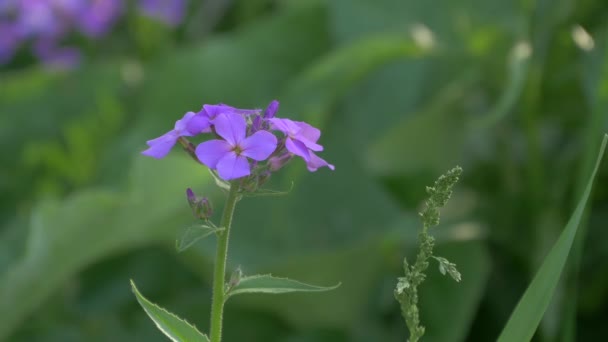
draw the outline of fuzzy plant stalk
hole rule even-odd
[[[333,166],[315,154],[324,148],[317,143],[321,133],[318,129],[304,122],[275,117],[280,103],[273,100],[266,109],[241,109],[222,104],[204,105],[199,112],[189,112],[175,123],[174,129],[159,137],[147,142],[148,148],[141,154],[159,159],[165,157],[175,144],[179,144],[199,165],[210,170],[215,182],[226,194],[226,200],[219,224],[213,222],[213,210],[209,198],[197,196],[191,188],[186,189],[186,197],[197,222],[183,231],[178,237],[176,246],[179,253],[207,236],[215,235],[217,243],[212,286],[212,300],[209,338],[193,325],[147,300],[132,283],[133,290],[139,303],[160,330],[173,341],[188,341],[218,342],[222,341],[223,312],[227,300],[234,295],[253,293],[274,294],[292,292],[316,292],[330,290],[338,286],[328,287],[314,286],[290,279],[264,275],[244,276],[240,268],[235,269],[227,283],[226,278],[229,243],[233,218],[237,202],[246,197],[282,195],[286,193],[262,187],[273,175],[296,157],[302,158],[310,172],[324,167],[334,170]],[[189,140],[192,136],[199,136],[204,140],[197,145]]]
[[[441,274],[448,274],[457,282],[461,281],[461,276],[457,269],[455,264],[442,257],[434,256],[433,251],[435,241],[434,237],[428,231],[439,224],[440,218],[439,209],[445,205],[451,196],[453,187],[457,182],[462,171],[461,167],[456,167],[437,179],[432,187],[425,188],[429,196],[425,202],[423,210],[419,213],[422,223],[422,228],[418,235],[419,250],[414,264],[410,265],[404,257],[404,276],[399,278],[394,294],[396,299],[401,304],[401,310],[410,334],[409,342],[417,342],[425,334],[425,327],[420,323],[418,300],[418,288],[424,282],[430,259],[435,259],[438,263]]]

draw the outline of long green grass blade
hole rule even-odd
[[[499,338],[498,342],[511,342],[530,341],[534,334],[550,302],[564,267],[575,237],[586,205],[592,189],[593,182],[603,156],[608,138],[606,134],[603,139],[593,172],[590,177],[584,192],[575,210],[561,235],[545,259],[539,270],[517,305]]]

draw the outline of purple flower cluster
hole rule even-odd
[[[264,111],[260,110],[239,109],[222,104],[214,105],[206,105],[197,113],[189,112],[176,122],[174,129],[155,139],[147,141],[149,148],[141,153],[158,159],[165,157],[179,139],[204,133],[210,133],[216,138],[202,142],[194,149],[194,154],[200,162],[216,172],[223,180],[230,180],[264,172],[277,171],[295,156],[301,157],[306,163],[308,170],[313,171],[325,166],[334,171],[334,166],[314,154],[323,150],[322,146],[317,143],[320,137],[320,130],[306,123],[275,117],[279,105],[278,101],[272,101]],[[273,132],[279,133],[279,139]]]
[[[127,6],[124,0],[0,0],[0,65],[7,63],[22,46],[31,44],[31,51],[39,59],[48,65],[64,67],[72,66],[80,60],[80,52],[75,48],[61,46],[66,36],[74,32],[78,33],[92,39],[97,39],[107,34],[116,22],[124,13]],[[139,13],[150,18],[161,21],[170,26],[175,26],[182,20],[185,6],[185,0],[138,0],[137,7]]]

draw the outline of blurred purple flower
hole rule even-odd
[[[119,0],[83,0],[86,1],[86,5],[80,9],[81,11],[77,20],[78,27],[82,33],[91,38],[98,38],[104,35],[112,26],[117,19],[122,13],[122,5],[123,1]]]
[[[70,47],[63,47],[57,46],[55,41],[46,39],[42,39],[34,44],[34,54],[48,67],[52,69],[61,69],[59,70],[71,69],[75,67],[79,64],[81,57],[80,51],[78,49]]]
[[[176,26],[183,20],[186,5],[185,0],[139,0],[138,5],[140,12],[144,15],[151,18],[156,19],[172,27]]]
[[[289,152],[302,158],[306,163],[309,171],[315,171],[321,167],[326,166],[332,170],[335,169],[333,165],[328,163],[324,160],[316,155],[313,151],[322,151],[323,147],[316,143],[320,137],[320,130],[304,122],[298,122],[287,119],[275,118],[271,118],[270,121],[274,129],[281,131],[286,135],[285,146]]]
[[[21,38],[14,26],[8,23],[0,22],[0,65],[9,62],[18,48],[21,42]]]
[[[246,138],[247,122],[243,116],[233,112],[220,113],[214,120],[214,125],[216,133],[225,140],[221,140],[217,139],[204,142],[198,145],[195,152],[199,160],[204,164],[210,168],[218,171],[219,176],[225,180],[229,180],[247,176],[251,173],[251,168],[247,157],[257,161],[266,160],[275,150],[277,146],[277,139],[272,133],[265,131],[259,131]]]
[[[22,0],[17,2],[15,24],[19,34],[25,37],[37,37],[41,36],[48,37],[58,37],[66,30],[66,26],[56,14],[52,2],[48,0]]]
[[[159,159],[167,155],[180,137],[185,136],[193,136],[202,132],[205,123],[197,120],[195,112],[187,112],[182,119],[176,121],[174,129],[155,139],[147,141],[149,148],[143,151],[141,154]]]

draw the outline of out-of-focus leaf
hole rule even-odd
[[[605,151],[608,135],[605,135],[600,148],[594,169],[588,180],[587,186],[576,208],[564,230],[543,262],[540,268],[511,315],[498,340],[507,342],[514,341],[527,341],[531,340],[550,302],[560,277],[578,229],[579,224],[592,189],[594,179]]]
[[[139,157],[133,169],[131,188],[125,193],[111,192],[101,189],[92,189],[75,194],[63,201],[50,199],[38,204],[32,213],[25,255],[9,267],[0,280],[0,319],[4,322],[0,327],[0,338],[5,337],[29,314],[73,274],[95,261],[124,250],[172,239],[177,226],[188,223],[183,219],[189,217],[188,208],[182,205],[183,189],[198,184],[208,184],[212,181],[202,170],[201,166],[185,158],[170,158],[160,161]]]
[[[387,175],[398,173],[419,172],[420,168],[445,169],[455,164],[462,160],[467,130],[465,116],[458,108],[458,104],[462,103],[463,98],[469,88],[478,77],[474,73],[467,73],[462,78],[449,84],[430,100],[428,106],[410,117],[406,117],[392,127],[368,148],[365,155],[368,166],[374,174]]]
[[[283,97],[284,101],[284,107],[305,116],[306,120],[315,125],[322,125],[330,110],[337,100],[361,81],[386,65],[400,60],[420,58],[426,51],[415,44],[413,40],[406,35],[394,34],[380,34],[362,38],[340,48],[318,61],[292,81],[288,86]]]
[[[198,329],[189,323],[146,299],[138,290],[133,281],[131,281],[131,286],[137,300],[150,318],[154,322],[158,329],[170,339],[175,342],[210,342],[206,335],[198,331]]]
[[[142,92],[142,112],[149,116],[167,117],[177,117],[176,113],[199,109],[203,103],[227,103],[238,107],[249,108],[262,106],[277,96],[281,87],[294,73],[298,72],[308,63],[326,50],[329,43],[326,26],[324,9],[320,6],[308,6],[300,9],[285,11],[272,17],[263,19],[234,32],[234,35],[213,37],[204,45],[179,53],[173,53],[172,58],[159,61],[150,66]]]
[[[485,116],[471,123],[478,128],[486,128],[495,124],[509,114],[517,103],[525,86],[528,69],[533,51],[531,49],[529,42],[523,41],[516,43],[511,52],[508,62],[508,81],[497,103],[491,111]]]

